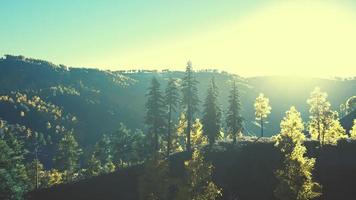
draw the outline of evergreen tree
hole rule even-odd
[[[153,151],[157,151],[156,152],[160,150],[160,138],[163,134],[165,129],[165,120],[166,118],[165,113],[164,98],[160,90],[160,85],[158,81],[155,77],[153,77],[151,82],[151,86],[149,87],[149,91],[147,95],[146,110],[147,110],[146,115],[145,121],[148,127],[148,135],[150,136],[151,144],[153,148]]]
[[[113,133],[111,137],[112,149],[112,161],[117,167],[121,166],[122,167],[129,165],[132,163],[136,163],[140,162],[144,159],[144,155],[147,155],[148,152],[144,152],[145,148],[145,138],[143,132],[138,130],[133,132],[131,130],[127,129],[125,125],[121,123],[118,130]]]
[[[193,74],[192,63],[189,61],[187,64],[185,75],[182,81],[182,90],[183,96],[182,103],[184,107],[185,111],[185,114],[187,122],[186,136],[187,136],[186,150],[191,152],[191,138],[190,140],[191,134],[190,136],[193,121],[195,116],[198,111],[198,106],[199,102],[197,85],[198,83]]]
[[[256,99],[254,104],[255,110],[255,119],[260,121],[261,133],[261,137],[265,136],[264,135],[263,130],[264,119],[268,118],[267,117],[271,112],[271,107],[269,104],[269,99],[265,97],[264,98],[264,94],[260,93],[258,97]]]
[[[192,148],[200,149],[204,146],[208,144],[208,139],[203,133],[203,125],[201,124],[199,119],[196,119],[193,124],[191,131],[191,136]]]
[[[310,118],[309,123],[308,130],[312,139],[317,139],[320,143],[322,147],[325,144],[336,144],[337,140],[341,138],[345,138],[346,136],[345,130],[341,126],[338,120],[338,116],[337,112],[331,110],[331,104],[327,100],[327,93],[323,92],[317,86],[311,93],[310,98],[306,101],[310,106],[309,112],[310,114]]]
[[[197,200],[214,200],[217,198],[222,196],[222,191],[212,180],[211,176],[213,168],[211,164],[206,162],[202,154],[199,149],[194,149],[191,160],[185,162],[186,175],[180,184],[178,184],[177,190],[178,190],[176,195],[175,200],[184,200],[188,199]]]
[[[7,133],[0,138],[0,151],[1,149],[0,158],[0,199],[17,200],[21,200],[26,192],[30,189],[28,185],[29,181],[24,163],[24,156],[23,141],[19,140],[11,133]],[[0,131],[0,137],[2,132]]]
[[[104,172],[102,165],[100,160],[98,159],[93,155],[92,155],[88,162],[88,168],[86,170],[86,174],[88,177],[97,176]]]
[[[73,179],[72,175],[78,170],[79,166],[79,159],[82,154],[82,151],[77,142],[72,132],[66,132],[63,137],[59,142],[57,148],[57,152],[54,158],[54,163],[60,170],[65,172],[65,181],[72,181]]]
[[[242,125],[243,119],[240,112],[241,104],[239,98],[238,90],[236,84],[234,80],[232,87],[232,89],[229,96],[229,101],[228,99],[229,104],[227,112],[226,123],[228,129],[228,133],[231,135],[233,139],[233,143],[236,144],[236,141],[237,135],[243,131],[243,127]]]
[[[203,120],[202,118],[203,126],[203,133],[207,136],[210,145],[213,145],[218,137],[220,136],[221,111],[220,110],[217,100],[218,96],[218,90],[213,77],[211,81],[210,85],[208,89],[207,94],[204,105]]]
[[[312,180],[312,173],[316,159],[311,159],[304,156],[306,149],[303,144],[305,137],[303,133],[304,127],[300,114],[294,107],[291,107],[289,111],[287,111],[285,116],[281,123],[281,132],[276,137],[276,141],[275,146],[279,148],[283,155],[283,165],[282,169],[277,170],[275,174],[279,182],[274,192],[277,198],[283,200],[308,200],[320,196],[321,186]]]
[[[46,142],[42,133],[35,132],[31,134],[30,135],[27,139],[29,144],[29,149],[33,154],[34,158],[31,164],[26,166],[29,167],[33,167],[33,169],[28,169],[29,172],[31,172],[31,176],[30,177],[33,181],[31,185],[35,186],[34,187],[34,189],[38,189],[40,184],[40,179],[39,181],[40,175],[41,171],[42,173],[43,167],[43,166],[39,159],[39,155],[44,145],[46,145]]]
[[[38,159],[34,159],[33,161],[28,164],[27,165],[27,175],[29,179],[29,184],[30,190],[37,189],[42,187],[42,182],[44,172],[43,165]]]
[[[172,146],[172,112],[175,112],[178,105],[179,97],[177,82],[175,79],[171,78],[170,78],[167,85],[165,92],[165,104],[167,105],[168,109],[168,117],[167,122],[168,120],[167,131],[167,151],[166,156],[168,157],[171,152]]]
[[[106,163],[108,163],[112,162],[113,156],[113,146],[112,137],[108,136],[109,135],[104,134],[100,140],[95,144],[94,151],[92,156],[93,156],[97,159],[104,165],[106,165]]]

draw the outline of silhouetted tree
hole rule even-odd
[[[168,109],[168,117],[167,122],[168,120],[167,131],[167,151],[166,156],[168,157],[171,152],[172,144],[172,138],[171,134],[172,130],[172,112],[175,112],[178,105],[179,99],[179,93],[176,79],[170,78],[167,85],[165,92],[165,104],[167,105]]]
[[[151,144],[153,148],[153,150],[157,152],[160,148],[159,144],[160,142],[160,138],[163,134],[165,129],[165,124],[166,118],[165,113],[164,98],[160,90],[160,85],[158,81],[155,77],[153,77],[149,89],[147,96],[146,109],[146,116],[145,121],[148,127],[148,135],[150,136]]]
[[[232,136],[234,145],[236,142],[237,134],[243,131],[243,127],[242,125],[243,119],[240,112],[241,107],[241,103],[240,103],[238,90],[235,81],[233,81],[233,82],[228,101],[229,105],[227,111],[226,124],[228,129],[228,133]]]
[[[186,149],[187,151],[191,151],[191,143],[190,136],[192,125],[195,115],[198,111],[198,106],[199,102],[197,85],[198,83],[193,74],[194,74],[192,67],[192,63],[189,61],[187,64],[185,75],[182,81],[182,90],[183,96],[182,103],[184,107],[185,111],[185,114],[187,122],[187,127],[186,132],[185,130],[187,136],[186,143]]]
[[[203,131],[204,135],[206,135],[209,141],[210,146],[214,144],[216,140],[220,135],[220,134],[221,112],[217,102],[218,92],[217,86],[216,86],[214,78],[212,78],[208,89],[207,94],[204,105],[203,117],[202,119],[203,127]]]

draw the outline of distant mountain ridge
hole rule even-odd
[[[58,106],[65,112],[75,116],[78,122],[73,127],[83,148],[91,147],[99,139],[102,134],[114,131],[121,121],[132,129],[145,129],[144,121],[146,93],[152,77],[157,77],[163,91],[169,77],[182,78],[185,72],[165,70],[161,72],[147,70],[123,71],[105,71],[96,69],[67,67],[63,65],[56,65],[46,61],[8,55],[0,60],[0,95],[5,95],[13,91],[19,92],[31,96],[36,95],[45,101]],[[338,110],[339,105],[345,102],[348,97],[356,94],[356,79],[340,80],[335,80],[311,78],[296,78],[275,76],[247,78],[228,73],[209,70],[194,73],[199,82],[198,86],[200,101],[204,100],[209,81],[214,76],[220,93],[219,102],[223,111],[227,110],[227,98],[229,94],[232,80],[237,80],[242,104],[242,114],[245,119],[246,134],[259,134],[259,129],[254,123],[254,110],[253,106],[254,100],[261,91],[271,100],[272,112],[268,119],[265,132],[268,136],[278,133],[280,121],[289,107],[295,105],[302,114],[304,121],[308,121],[308,106],[306,102],[311,90],[317,86],[329,94],[329,99],[334,110]],[[9,121],[16,121],[17,119],[9,119],[8,113],[0,111],[0,118]]]

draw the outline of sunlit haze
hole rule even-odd
[[[73,66],[81,66],[115,70],[124,69],[162,69],[183,70],[187,60],[192,60],[195,69],[215,68],[245,76],[276,75],[290,75],[323,77],[342,76],[347,77],[356,75],[356,6],[350,2],[344,1],[280,1],[243,3],[243,1],[229,2],[223,5],[207,1],[192,4],[185,0],[180,3],[148,3],[136,1],[130,3],[107,1],[103,3],[84,3],[84,1],[77,1],[69,6],[56,2],[53,9],[51,3],[40,1],[30,5],[24,1],[21,5],[14,2],[5,4],[0,7],[0,17],[7,20],[2,26],[0,33],[0,54],[18,54]],[[17,8],[19,12],[12,12]]]

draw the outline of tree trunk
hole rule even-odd
[[[190,136],[191,132],[191,119],[188,119],[187,122],[187,139],[186,150],[189,152],[191,152],[191,142],[190,140],[191,136],[190,138],[191,134]]]
[[[261,127],[261,137],[265,136],[264,135],[263,130],[263,120],[262,115],[260,119]]]
[[[35,151],[36,162],[35,165],[36,165],[35,174],[36,178],[35,176],[35,183],[36,181],[35,186],[36,191],[39,187],[39,183],[38,168],[39,163],[38,160],[38,155],[37,148],[36,146]]]
[[[169,108],[168,119],[168,126],[167,141],[167,155],[165,156],[169,157],[171,150],[171,141],[172,143],[171,138],[171,117],[172,107],[170,104]]]

